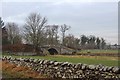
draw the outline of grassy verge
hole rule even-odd
[[[69,56],[61,55],[49,56],[51,55],[47,56],[14,56],[14,54],[12,57],[20,58],[18,57],[29,58],[40,59],[53,60],[63,62],[79,63],[89,64],[93,64],[97,65],[98,64],[102,64],[108,66],[120,66],[117,64],[120,64],[120,62],[117,58],[113,57],[105,57],[101,56],[103,57],[99,56],[93,56],[95,57],[87,56]]]
[[[38,72],[34,71],[27,67],[19,66],[19,67],[14,64],[9,63],[5,61],[2,61],[2,77],[5,78],[45,78],[45,76],[39,74]],[[1,63],[1,62],[0,61],[0,63]]]

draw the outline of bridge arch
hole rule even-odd
[[[53,48],[49,48],[48,51],[51,55],[53,55],[58,54],[58,53],[57,49]]]

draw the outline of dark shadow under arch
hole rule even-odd
[[[58,54],[58,51],[56,49],[52,48],[48,49],[49,53],[52,55]]]

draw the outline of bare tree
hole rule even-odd
[[[5,25],[8,35],[7,33],[8,37],[8,41],[11,43],[9,44],[16,44],[21,43],[21,37],[19,31],[18,25],[16,23],[10,22]]]
[[[60,29],[62,33],[62,45],[66,44],[64,42],[64,40],[66,31],[70,29],[70,26],[69,26],[65,24],[60,26],[62,27]]]
[[[44,31],[43,33],[46,23],[47,23],[47,19],[45,17],[41,17],[41,15],[37,13],[31,13],[26,19],[26,24],[25,22],[24,29],[25,29],[24,32],[25,36],[25,40],[31,42],[29,43],[33,44],[34,48],[34,51],[39,54],[38,50],[41,45],[44,38],[43,39],[44,35],[43,36]]]
[[[65,37],[64,42],[65,40],[65,46],[69,47],[70,48],[77,49],[75,50],[79,49],[80,45],[80,39],[76,38],[74,35],[70,34],[69,35]]]
[[[58,32],[59,26],[57,25],[52,26],[54,27],[54,31],[55,39],[55,44],[58,44],[58,37],[59,39]]]
[[[46,28],[47,41],[47,44],[54,45],[52,44],[57,44],[58,42],[58,25],[47,25]]]

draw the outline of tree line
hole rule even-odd
[[[71,34],[67,35],[66,36],[66,32],[72,27],[70,26],[65,24],[61,25],[51,25],[47,24],[48,21],[46,17],[42,17],[39,13],[30,13],[32,14],[28,15],[23,26],[23,28],[21,31],[18,24],[14,22],[7,22],[5,25],[4,23],[0,16],[0,29],[2,29],[2,43],[3,45],[12,44],[23,44],[23,42],[27,44],[31,44],[35,47],[34,48],[36,52],[38,48],[44,45],[61,45],[72,48],[77,49],[104,49],[106,45],[106,41],[102,38],[96,37],[93,35],[88,36],[84,35],[81,35],[80,38],[78,38]],[[61,33],[62,38],[59,37],[61,36],[57,33]]]

